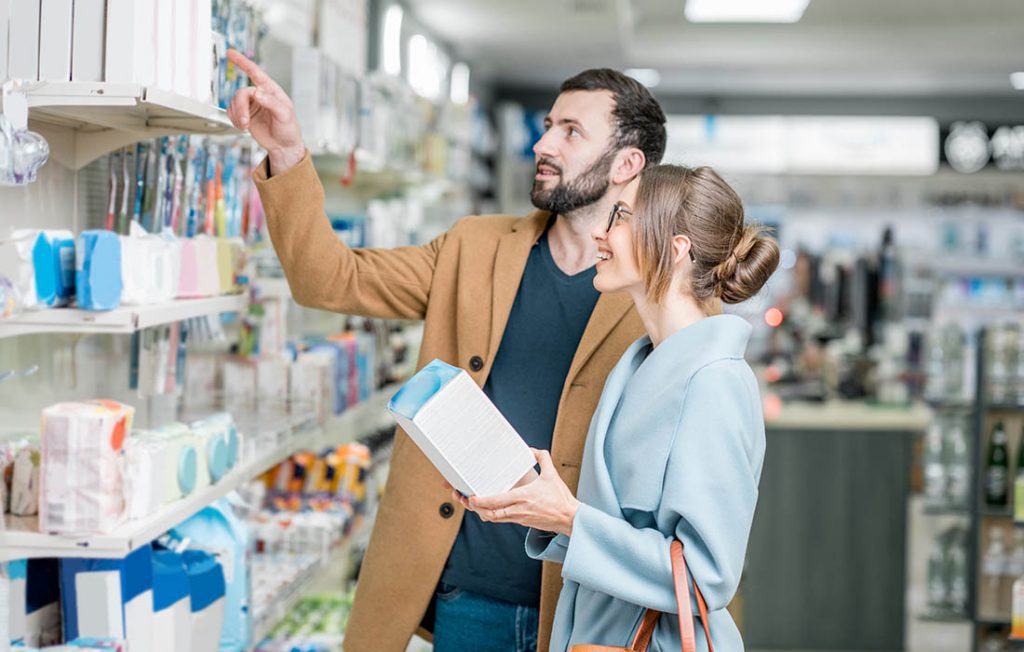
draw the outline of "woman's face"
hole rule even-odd
[[[608,221],[602,222],[592,234],[598,246],[597,274],[594,280],[594,287],[601,292],[611,292],[629,290],[643,291],[643,279],[635,254],[633,230],[633,212],[640,178],[636,176],[623,190]]]

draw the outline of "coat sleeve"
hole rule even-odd
[[[529,528],[526,539],[526,553],[533,559],[563,564],[570,539],[566,535]]]
[[[308,307],[379,318],[408,319],[423,319],[438,254],[446,236],[442,235],[428,244],[390,249],[350,249],[336,237],[324,212],[324,192],[308,151],[302,162],[282,174],[268,178],[268,161],[264,159],[252,175],[265,210],[270,237],[282,265],[295,301]]]
[[[657,522],[667,524],[684,546],[684,555],[691,575],[701,589],[710,610],[725,609],[737,589],[745,557],[745,551],[756,502],[764,437],[756,386],[740,372],[750,372],[742,361],[727,360],[714,363],[695,373],[686,392],[666,470]],[[578,510],[564,560],[562,577],[631,603],[669,613],[677,613],[669,550],[671,538],[654,528],[635,529],[628,521],[584,504]],[[696,606],[691,589],[691,602]]]

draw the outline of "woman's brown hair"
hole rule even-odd
[[[690,293],[705,306],[717,298],[731,304],[744,301],[757,293],[776,269],[779,259],[779,249],[775,240],[767,236],[765,227],[746,224],[742,202],[734,190],[710,167],[691,168],[674,165],[659,165],[645,168],[640,178],[635,205],[633,209],[637,251],[648,297],[656,303],[663,298],[671,283],[674,267],[673,236],[684,235],[690,239],[692,267]]]

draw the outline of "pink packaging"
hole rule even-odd
[[[181,242],[181,253],[180,276],[177,298],[192,298],[200,296],[199,292],[198,273],[198,267],[196,245],[194,239],[183,239]]]
[[[123,444],[131,429],[134,408],[112,401],[60,403],[46,408],[42,413],[39,526],[40,531],[71,534],[106,533],[114,529],[124,521],[127,515],[123,475]]]

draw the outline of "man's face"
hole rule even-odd
[[[560,214],[564,214],[595,203],[603,197],[609,186],[612,167],[617,153],[612,146],[614,131],[613,117],[614,101],[611,91],[571,91],[560,94],[545,121],[545,133],[534,147],[536,166],[536,173],[531,193],[532,203],[538,208]]]

